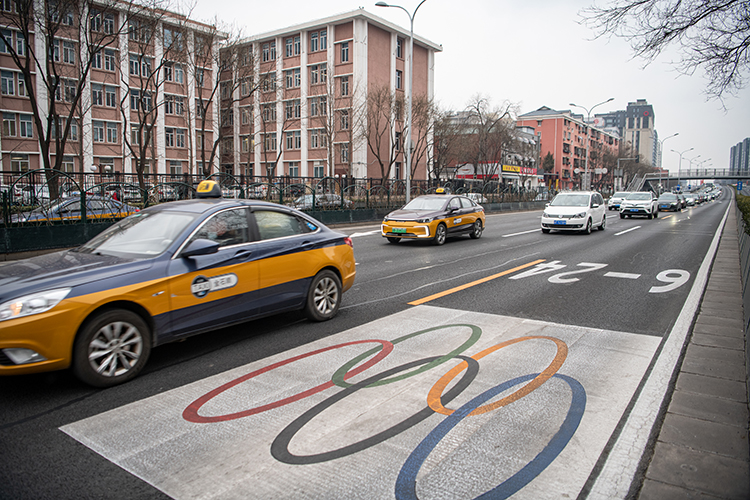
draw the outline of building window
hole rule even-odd
[[[285,105],[286,111],[286,119],[299,118],[301,117],[301,102],[298,98],[294,100],[286,101]]]
[[[131,143],[134,145],[140,145],[141,141],[140,125],[138,124],[131,124],[131,133],[130,135],[131,139]]]
[[[340,55],[341,59],[340,63],[341,62],[344,63],[349,61],[349,43],[344,41],[341,45]]]
[[[394,145],[394,149],[397,151],[401,150],[401,136],[402,136],[401,132],[396,132],[395,135]]]
[[[250,148],[250,137],[248,136],[241,136],[240,140],[241,150],[242,153],[248,153]]]
[[[300,68],[296,68],[294,69],[285,71],[286,88],[295,88],[300,87],[301,79]]]
[[[348,96],[349,94],[349,77],[347,76],[343,76],[345,77],[341,77],[341,95],[344,96]]]
[[[105,13],[103,16],[103,20],[102,25],[103,31],[107,34],[114,34],[114,29],[115,21],[113,13]]]
[[[396,88],[398,89],[402,89],[403,81],[403,72],[400,70],[396,70]]]
[[[116,66],[115,65],[115,50],[105,49],[104,52],[104,69],[107,71],[115,71]]]
[[[170,174],[173,175],[178,175],[182,174],[182,162],[178,160],[170,160]]]
[[[321,178],[324,176],[325,172],[325,166],[322,164],[315,164],[313,167],[313,174],[315,178]]]
[[[344,143],[340,145],[340,151],[341,163],[345,163],[345,164],[349,162],[349,145],[348,143]]]
[[[205,117],[206,113],[206,109],[202,103],[200,98],[196,98],[195,101],[195,107],[196,117],[201,119]]]
[[[252,111],[252,107],[250,106],[246,106],[248,107],[244,107],[240,108],[241,121],[241,125],[248,125],[251,123]]]
[[[105,126],[103,121],[93,121],[92,124],[93,137],[93,141],[101,143],[105,142]]]
[[[296,36],[294,37],[290,37],[285,40],[286,53],[286,57],[290,57],[294,56],[299,55],[301,51],[300,40],[300,36]]]
[[[404,39],[399,37],[397,37],[396,55],[398,59],[399,58],[403,59],[403,47]]]
[[[276,151],[277,147],[276,140],[276,133],[263,134],[263,151]]]
[[[182,116],[184,113],[184,98],[181,96],[169,95],[165,95],[165,114],[172,115]]]
[[[316,52],[319,50],[318,37],[319,36],[318,32],[314,32],[310,34],[309,52]]]
[[[323,116],[327,115],[327,96],[318,96],[310,99],[309,114],[311,116]]]
[[[16,115],[13,113],[3,113],[3,137],[16,137]]]
[[[262,109],[263,113],[262,114],[264,122],[269,122],[276,121],[276,103],[271,103],[269,104],[264,104]]]
[[[184,83],[184,72],[183,68],[181,64],[174,64],[174,82],[177,83]]]
[[[101,50],[92,54],[92,68],[97,69],[102,69],[102,54]]]
[[[185,148],[185,129],[176,129],[176,133],[175,137],[176,141],[176,147],[181,148]]]
[[[91,84],[92,98],[92,105],[101,106],[103,105],[103,86],[100,84]]]
[[[165,128],[165,146],[168,147],[174,147],[175,145],[175,129],[170,127],[166,127],[168,128]]]
[[[327,143],[326,137],[324,129],[314,129],[310,131],[310,138],[309,147],[312,149],[326,148]]]
[[[68,41],[63,41],[63,62],[69,64],[76,64],[76,56],[75,43]]]
[[[4,70],[0,72],[1,88],[2,95],[15,95],[15,77],[13,72]]]
[[[10,45],[5,41],[12,43],[12,31],[7,29],[0,29],[0,33],[3,35],[0,38],[0,53],[10,54]],[[3,0],[6,1],[10,0]]]
[[[113,107],[113,108],[117,106],[117,101],[116,94],[117,88],[112,86],[104,86],[105,96],[105,105],[108,107]]]
[[[341,110],[340,113],[340,118],[341,130],[348,130],[350,125],[349,122],[349,110]]]
[[[276,90],[276,72],[273,72],[262,75],[262,92],[271,92]]]
[[[287,171],[289,176],[292,177],[299,177],[299,162],[294,161],[296,162],[288,162],[287,165]]]
[[[76,96],[78,83],[76,80],[70,79],[64,79],[63,82],[64,98],[65,102],[73,102]]]
[[[288,150],[301,149],[301,131],[290,131],[286,133],[286,149]]]
[[[13,154],[11,157],[11,170],[14,171],[27,172],[29,169],[29,160],[27,154]]]
[[[119,127],[119,124],[115,122],[106,122],[107,142],[110,143],[119,143],[118,139],[119,135],[118,131]]]
[[[327,66],[324,62],[323,64],[312,65],[310,68],[310,84],[312,85],[320,83],[325,83],[327,80]]]

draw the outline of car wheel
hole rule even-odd
[[[478,239],[481,237],[483,230],[482,221],[479,219],[477,219],[474,224],[472,230],[469,236],[473,239]]]
[[[546,228],[541,228],[542,233],[547,234],[551,233],[550,232],[550,229]]]
[[[649,212],[647,216],[647,217],[650,221],[653,217],[653,213],[651,212]]]
[[[401,238],[393,237],[387,237],[388,242],[392,244],[396,244],[400,242]]]
[[[653,214],[653,218],[656,219],[657,219],[659,214],[658,213],[658,209],[656,209]]]
[[[622,213],[620,213],[620,218],[623,219],[625,218],[625,215]]]
[[[342,288],[341,281],[335,273],[329,270],[323,270],[314,277],[309,289],[305,311],[307,318],[313,321],[325,321],[334,317],[337,313],[340,305],[342,294]]]
[[[589,218],[587,221],[584,231],[585,234],[591,234],[592,230],[592,220]]]
[[[441,222],[437,227],[435,235],[433,239],[433,244],[439,246],[444,244],[446,240],[447,234],[447,230],[446,226]]]
[[[134,312],[122,309],[114,309],[102,313],[87,321],[75,341],[73,355],[73,372],[80,380],[95,387],[108,387],[128,381],[136,377],[146,364],[151,351],[151,332],[145,321]]]
[[[606,226],[606,214],[603,218],[601,223],[598,229],[601,231],[604,231]]]

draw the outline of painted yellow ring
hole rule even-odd
[[[481,406],[472,411],[468,416],[473,416],[489,412],[507,405],[522,398],[532,392],[554,375],[560,368],[567,357],[568,347],[562,340],[546,336],[526,336],[504,342],[486,349],[470,357],[473,359],[478,360],[491,353],[507,346],[528,340],[537,339],[544,339],[553,341],[557,346],[557,353],[549,366],[530,382],[511,394],[495,402]],[[468,367],[467,362],[462,362],[442,376],[432,387],[427,396],[428,405],[437,413],[451,415],[455,410],[445,408],[441,402],[442,394],[450,382],[460,373]]]

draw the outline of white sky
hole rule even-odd
[[[435,98],[443,108],[461,111],[477,93],[489,97],[496,106],[507,100],[518,104],[522,114],[546,106],[559,110],[571,109],[583,115],[581,108],[570,108],[569,103],[590,107],[614,96],[613,102],[597,107],[592,114],[626,108],[628,102],[645,99],[654,107],[655,124],[660,140],[679,132],[679,136],[664,141],[663,167],[677,170],[679,155],[670,150],[683,151],[694,148],[683,155],[682,166],[688,169],[690,158],[695,169],[703,160],[702,167],[728,168],[730,148],[750,136],[750,85],[736,96],[727,96],[724,101],[725,112],[720,102],[707,100],[703,92],[706,82],[702,74],[681,76],[669,62],[677,59],[674,52],[664,54],[647,68],[641,60],[634,60],[629,45],[620,39],[593,39],[593,31],[578,23],[580,10],[592,4],[593,0],[543,0],[521,1],[499,0],[426,0],[414,18],[414,33],[444,47],[442,52],[436,54]],[[281,0],[277,2],[238,0],[196,0],[191,18],[201,21],[217,20],[250,36],[362,8],[409,30],[409,18],[402,9],[375,7],[376,0],[363,1],[331,0]],[[393,1],[413,13],[420,0]]]

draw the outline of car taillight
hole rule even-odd
[[[344,240],[345,243],[352,248],[353,248],[353,242],[351,238],[349,237],[345,237]]]

